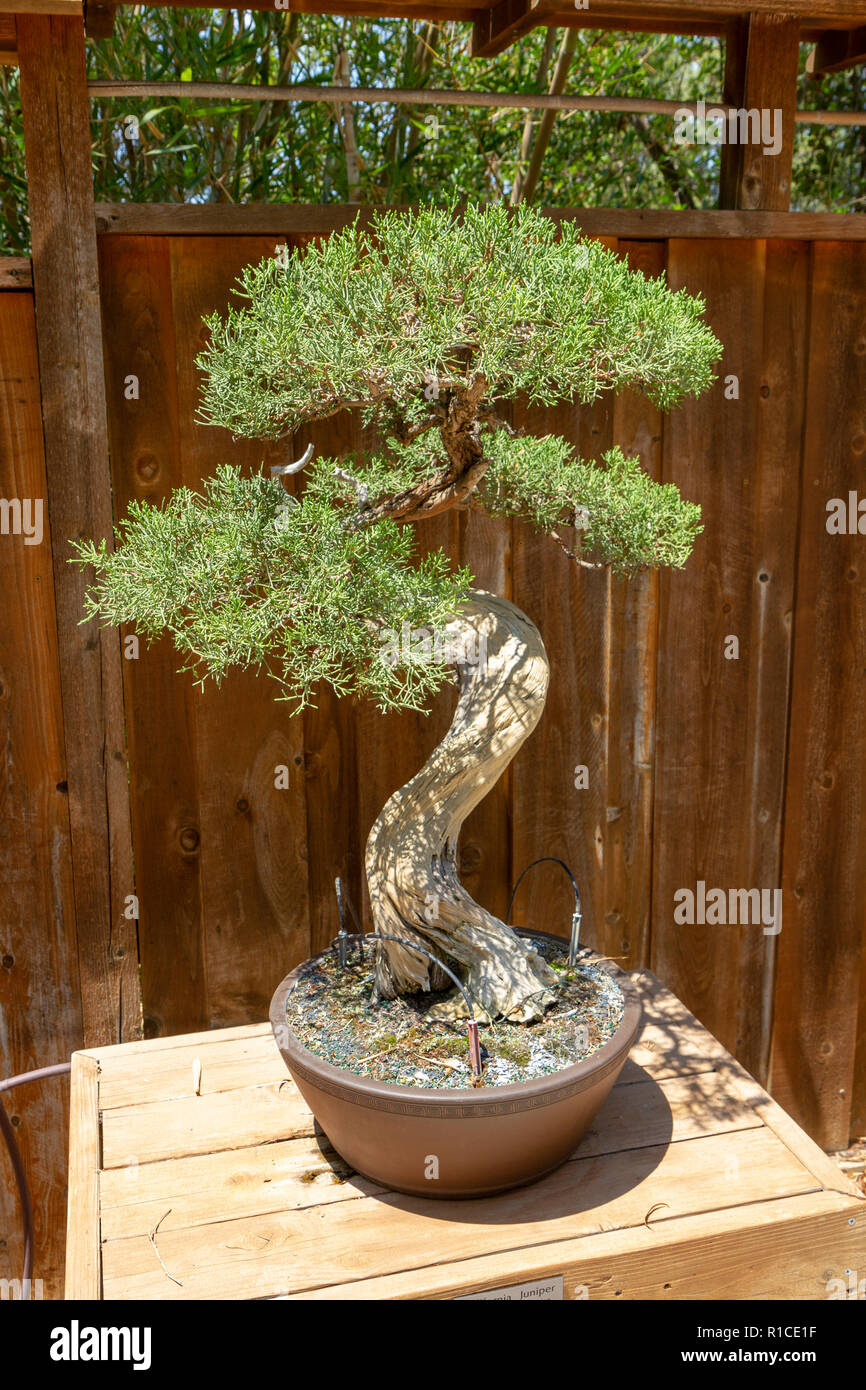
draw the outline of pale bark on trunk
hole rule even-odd
[[[489,791],[538,722],[544,706],[550,672],[541,636],[529,619],[508,600],[476,590],[447,631],[456,652],[460,692],[452,724],[421,770],[390,798],[372,828],[367,842],[366,870],[375,931],[414,940],[440,956],[461,975],[480,1014],[526,1022],[540,1017],[553,999],[554,974],[530,944],[474,901],[458,880],[457,843],[463,821]],[[448,979],[425,957],[407,947],[382,942],[377,951],[377,989],[384,998],[444,986]],[[462,1009],[459,997],[451,1003],[454,1016]]]

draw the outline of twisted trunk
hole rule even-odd
[[[375,931],[414,940],[459,966],[473,1001],[492,1017],[505,1016],[524,1022],[540,1017],[553,998],[554,974],[533,948],[473,900],[458,880],[456,855],[459,832],[466,817],[491,788],[536,725],[543,710],[548,682],[548,662],[540,635],[528,618],[509,601],[477,590],[448,631],[449,644],[456,650],[461,695],[449,731],[418,773],[390,798],[373,826],[367,842],[366,869]],[[428,959],[407,947],[382,942],[378,948],[377,989],[385,997],[445,986],[447,979]]]

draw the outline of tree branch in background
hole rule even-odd
[[[697,206],[691,191],[684,181],[682,172],[666,147],[654,136],[648,116],[643,115],[632,115],[630,119],[644,146],[665,182],[677,200],[688,208],[693,208]]]
[[[548,147],[556,115],[555,110],[545,110],[539,123],[525,177],[516,197],[512,196],[512,203],[532,200],[537,186],[545,154]],[[563,92],[568,74],[579,38],[579,31],[575,29],[568,29],[563,39],[549,89],[551,95],[558,95]]]
[[[531,110],[526,113],[523,128],[518,162],[510,198],[511,205],[515,206],[520,199],[522,181],[530,155],[534,128],[534,116]],[[555,46],[557,31],[554,27],[548,27],[545,33],[545,41],[536,76],[536,84],[540,89],[547,81],[549,68]]]
[[[336,117],[341,132],[345,157],[348,192],[348,202],[352,204],[361,202],[360,171],[354,124],[352,103],[346,103],[336,110]],[[341,45],[335,63],[333,80],[335,85],[351,86],[350,58],[349,54]]]
[[[408,27],[403,69],[405,85],[416,88],[426,87],[441,37],[441,24],[430,21],[424,23],[419,32],[415,35],[411,21]],[[401,182],[401,169],[422,146],[418,145],[415,150],[407,154],[404,149],[407,127],[407,108],[399,105],[394,108],[391,127],[386,146],[386,160],[392,171],[388,200],[392,202],[398,201]]]

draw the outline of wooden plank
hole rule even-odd
[[[785,926],[779,938],[771,1074],[772,1094],[823,1147],[838,1149],[848,1144],[866,909],[866,702],[866,575],[862,561],[862,535],[828,533],[828,502],[863,491],[863,451],[866,440],[866,345],[862,308],[866,285],[866,258],[853,247],[839,245],[814,248],[810,312],[811,324],[803,466],[803,495],[794,615],[794,645],[782,875]]]
[[[759,113],[760,133],[757,137],[750,121],[745,117],[748,141],[739,130],[737,142],[727,139],[721,150],[719,207],[755,211],[786,211],[790,205],[799,58],[800,22],[792,12],[764,14],[753,12],[734,19],[727,30],[724,100],[738,111]],[[765,115],[769,120],[770,144],[764,126]],[[772,147],[775,140],[780,141],[778,150]]]
[[[339,929],[335,882],[338,875],[355,910],[360,913],[364,897],[363,858],[364,847],[358,825],[358,762],[356,701],[338,698],[330,686],[322,682],[316,694],[316,708],[303,712],[304,757],[300,772],[306,808],[307,839],[309,847],[309,911],[312,954],[325,950]],[[318,458],[338,457],[363,449],[366,440],[358,411],[345,411],[327,420],[313,423],[298,434],[294,450],[299,457],[311,442]],[[305,237],[295,236],[289,240],[302,245]],[[357,929],[352,925],[346,926],[349,933]]]
[[[808,57],[806,67],[809,76],[817,80],[826,75],[862,65],[866,60],[866,25],[850,31],[828,30],[820,36],[815,48]]]
[[[685,1042],[687,1052],[697,1047],[711,1063],[723,1085],[732,1087],[732,1104],[741,1103],[753,1110],[828,1191],[835,1191],[862,1201],[864,1196],[835,1163],[793,1120],[722,1045],[651,972],[643,971],[636,979],[644,1004],[650,1030],[663,1032],[665,1036],[676,1040],[677,1052]],[[639,1056],[647,1035],[646,1027],[630,1056]]]
[[[805,258],[792,248],[768,255],[759,244],[723,249],[711,244],[672,242],[669,251],[669,280],[707,296],[709,320],[727,349],[714,390],[674,412],[665,423],[665,478],[702,505],[704,531],[684,572],[662,575],[654,842],[652,967],[751,1071],[765,1074],[769,1039],[774,940],[760,925],[684,924],[674,920],[680,890],[758,888],[772,893],[779,885],[779,851],[785,754],[785,709],[790,636],[787,619],[792,603],[795,530],[778,524],[780,510],[796,515],[800,490],[789,459],[798,446],[803,394]],[[726,378],[737,377],[739,399],[726,399]],[[730,637],[737,639],[739,657],[728,659]]]
[[[168,637],[152,645],[130,645],[127,635],[123,668],[129,761],[144,1029],[147,1036],[188,1031],[208,1017],[201,910],[200,855],[187,847],[199,820],[197,776],[193,733],[194,691],[192,675],[176,673],[181,659]],[[100,243],[100,272],[106,364],[106,386],[115,518],[119,523],[132,500],[160,503],[184,481],[180,450],[170,259],[167,239],[115,237]]]
[[[599,11],[607,17],[616,19],[626,29],[638,21],[647,32],[652,32],[657,23],[674,22],[683,25],[682,32],[691,33],[694,25],[701,26],[713,19],[718,25],[731,15],[751,12],[773,13],[777,7],[773,0],[712,0],[707,6],[695,0],[664,0],[654,5],[651,13],[637,0],[601,0]],[[863,0],[785,0],[785,11],[802,17],[804,22],[819,20],[826,25],[844,27],[861,22],[864,14]],[[392,4],[378,5],[377,10],[394,16],[425,17],[428,5],[410,0],[395,0]],[[327,0],[333,14],[364,14],[369,7],[354,0]],[[474,19],[479,10],[489,7],[491,0],[482,0],[481,4],[448,7],[448,13],[467,20]],[[43,3],[78,3],[76,0],[1,0],[3,7],[23,9]],[[269,8],[268,0],[252,0],[247,9]],[[316,0],[301,0],[293,6],[303,12]],[[591,28],[596,18],[594,8],[582,21]],[[188,0],[165,0],[169,5],[188,6]],[[198,8],[218,8],[213,4],[199,0]]]
[[[20,81],[28,181],[50,523],[52,541],[84,1035],[87,1043],[137,1036],[141,1026],[135,924],[124,916],[125,899],[134,889],[122,697],[120,646],[117,631],[81,626],[87,578],[81,567],[70,565],[69,539],[110,537],[112,519],[91,166],[82,20],[47,16],[19,16]]]
[[[188,827],[187,852],[199,855],[209,1020],[215,1027],[265,1015],[271,994],[281,976],[310,955],[306,816],[302,778],[295,775],[303,756],[303,724],[274,699],[278,689],[251,671],[233,673],[218,690],[211,682],[194,697],[194,729],[199,805],[199,824]],[[184,482],[194,487],[222,461],[253,469],[287,460],[287,446],[231,438],[229,432],[195,422],[200,383],[194,358],[206,341],[202,315],[225,307],[242,266],[274,252],[274,240],[262,238],[200,243],[196,239],[173,240],[170,248],[177,369],[179,437]],[[289,768],[289,786],[277,787],[278,767]]]
[[[2,913],[0,917],[0,1075],[7,1076],[63,1061],[82,1039],[65,761],[50,538],[45,516],[43,534],[0,534],[0,591],[3,597],[0,647],[0,860],[3,866]],[[44,511],[45,471],[33,297],[28,293],[0,293],[0,498]],[[61,1077],[14,1090],[7,1098],[33,1197],[37,1234],[34,1277],[42,1280],[45,1297],[62,1296],[67,1133],[69,1112],[67,1082]],[[23,1255],[17,1192],[10,1166],[3,1162],[0,1189],[0,1218],[5,1238],[0,1249],[0,1274],[19,1279]]]
[[[160,1231],[185,1228],[244,1216],[251,1218],[272,1212],[317,1207],[386,1192],[384,1187],[354,1173],[321,1135],[278,1141],[235,1151],[190,1156],[108,1170],[101,1178],[101,1229],[103,1241],[113,1241],[146,1234],[170,1208]]]
[[[511,1250],[453,1263],[431,1265],[377,1278],[350,1280],[287,1297],[302,1300],[381,1300],[430,1298],[447,1299],[469,1293],[562,1275],[566,1300],[708,1300],[825,1299],[829,1279],[841,1278],[846,1285],[848,1268],[861,1268],[866,1254],[866,1226],[849,1227],[850,1203],[834,1194],[816,1193],[712,1213],[711,1224],[703,1214],[619,1231],[600,1231],[587,1238]]]
[[[292,0],[291,12],[317,14],[341,14],[360,18],[409,17],[417,20],[428,19],[433,20],[462,19],[471,18],[464,6],[431,3],[427,0],[396,0],[392,3],[376,3],[372,0],[336,0],[340,8],[334,9],[335,0]],[[250,0],[243,8],[254,10],[268,10],[273,8],[273,0]],[[189,8],[189,0],[160,0],[160,4],[177,7]],[[198,0],[193,8],[219,8],[203,0]]]
[[[201,1095],[265,1084],[279,1084],[285,1081],[288,1074],[269,1027],[266,1033],[229,1044],[202,1044],[149,1054],[136,1054],[129,1058],[119,1057],[108,1064],[104,1061],[100,1089],[101,1111],[159,1100],[186,1099],[193,1103],[196,1095],[193,1073],[194,1064],[199,1062],[201,1069],[199,1082]],[[223,1030],[214,1030],[214,1039],[220,1038]]]
[[[555,0],[500,0],[475,15],[470,46],[470,56],[474,58],[495,56],[543,22],[548,14],[556,7]]]
[[[0,257],[0,290],[18,289],[32,290],[32,271],[29,257]]]
[[[605,897],[605,841],[607,830],[607,747],[610,736],[607,648],[610,632],[610,575],[606,570],[592,571],[576,566],[551,539],[517,523],[514,538],[514,601],[539,625],[550,661],[550,682],[544,716],[535,733],[515,759],[512,770],[513,806],[513,865],[516,878],[534,859],[550,855],[566,862],[578,880],[583,913],[582,941],[596,947],[604,939]],[[582,458],[598,459],[613,442],[613,401],[605,395],[590,408],[567,404],[548,409],[519,407],[519,423],[534,435],[557,434],[569,440]],[[528,874],[515,902],[514,920],[520,925],[569,935],[575,900],[567,875],[555,864],[543,864]],[[588,786],[578,786],[578,767],[587,769]],[[611,250],[617,243],[602,239]]]
[[[866,240],[866,219],[860,214],[793,212],[746,212],[730,210],[690,210],[595,208],[540,208],[555,220],[575,220],[588,235],[639,239],[698,238],[764,239],[770,237],[804,240]],[[307,205],[283,203],[211,204],[170,204],[102,203],[96,205],[96,225],[98,234],[203,235],[319,235],[348,226],[359,214],[363,224],[371,217],[373,209],[341,204]]]
[[[256,1039],[271,1032],[270,1024],[265,1022],[256,1024],[244,1024],[218,1030],[208,1029],[179,1036],[171,1036],[142,1039],[125,1044],[98,1048],[89,1053],[99,1061],[101,1066],[117,1066],[122,1075],[127,1060],[140,1056],[148,1057],[159,1052],[175,1052],[179,1049],[219,1047],[237,1041],[242,1043],[247,1039]]]
[[[0,0],[0,13],[18,16],[61,16],[69,18],[79,18],[83,16],[83,5],[82,0]]]
[[[73,1053],[72,1060],[70,1115],[69,1175],[69,1213],[66,1255],[65,1299],[95,1300],[101,1296],[99,1187],[100,1147],[98,1100],[98,1068],[93,1058],[80,1053]]]
[[[112,38],[117,8],[117,4],[105,3],[100,0],[89,0],[85,16],[85,27],[88,38],[93,39]]]
[[[14,15],[0,13],[0,64],[16,65],[18,60],[17,53],[17,41]]]
[[[103,1165],[105,1169],[124,1167],[132,1155],[139,1165],[179,1156],[244,1148],[292,1137],[311,1137],[315,1131],[313,1117],[287,1076],[279,1081],[249,1086],[239,1090],[219,1091],[197,1097],[182,1106],[174,1099],[116,1107],[103,1112]]]
[[[600,0],[599,10],[624,21],[633,18],[646,18],[648,23],[667,17],[681,19],[688,24],[695,20],[749,13],[774,15],[779,9],[778,0],[711,0],[706,4],[700,4],[693,0],[658,0],[654,3],[651,16],[647,16],[645,6],[638,0]],[[862,21],[863,0],[784,0],[784,12],[808,20],[825,17],[840,23]],[[594,10],[587,14],[585,22],[589,25],[595,17]]]
[[[854,1060],[854,1076],[849,1127],[851,1135],[866,1137],[866,948],[861,953],[858,1015]]]
[[[354,1174],[322,1136],[285,1139],[253,1147],[202,1153],[150,1162],[129,1154],[125,1167],[107,1169],[102,1182],[103,1240],[145,1235],[169,1206],[172,1214],[161,1230],[177,1229],[348,1200],[386,1191],[381,1185]],[[616,1090],[576,1151],[573,1162],[630,1149],[681,1142],[704,1135],[761,1127],[762,1119],[746,1104],[734,1102],[717,1072],[700,1077],[674,1080],[659,1086],[654,1081]]]
[[[607,749],[604,870],[605,874],[604,916],[597,924],[597,940],[600,951],[615,956],[623,969],[632,969],[649,961],[650,941],[654,787],[653,768],[658,630],[658,571],[647,571],[631,579],[611,578],[608,658],[610,723]],[[661,477],[662,417],[646,398],[630,391],[613,399],[613,439],[628,457],[637,457],[647,474],[658,482]],[[624,242],[619,245],[631,268],[655,278],[665,269],[665,248],[657,242]]]
[[[349,1266],[359,1279],[416,1267],[419,1251],[434,1248],[441,1263],[513,1248],[518,1224],[522,1248],[597,1232],[601,1204],[608,1229],[640,1226],[655,1206],[654,1227],[683,1216],[753,1203],[772,1191],[777,1198],[819,1191],[813,1178],[764,1126],[719,1136],[713,1135],[677,1144],[572,1161],[538,1184],[497,1197],[494,1212],[489,1201],[435,1202],[390,1194],[173,1230],[160,1229],[159,1251],[180,1286],[166,1279],[146,1236],[108,1242],[102,1247],[106,1297],[216,1298],[236,1295],[239,1287],[253,1297],[341,1282]],[[720,1184],[727,1167],[733,1177]]]

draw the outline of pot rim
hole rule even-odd
[[[288,1025],[285,1006],[288,996],[297,985],[300,972],[308,965],[331,954],[329,948],[300,963],[281,981],[271,1000],[269,1017],[278,1047],[288,1064],[290,1059],[305,1073],[311,1071],[323,1080],[369,1097],[371,1101],[416,1103],[426,1101],[463,1111],[469,1102],[473,1108],[500,1108],[510,1100],[531,1101],[568,1086],[572,1094],[598,1082],[615,1066],[621,1066],[623,1052],[629,1052],[638,1035],[642,1016],[642,1008],[634,982],[610,960],[599,962],[620,988],[624,999],[623,1015],[612,1036],[587,1058],[545,1076],[496,1086],[449,1088],[412,1087],[377,1081],[336,1066],[307,1049]],[[514,927],[518,935],[563,944],[565,939],[554,934]]]

